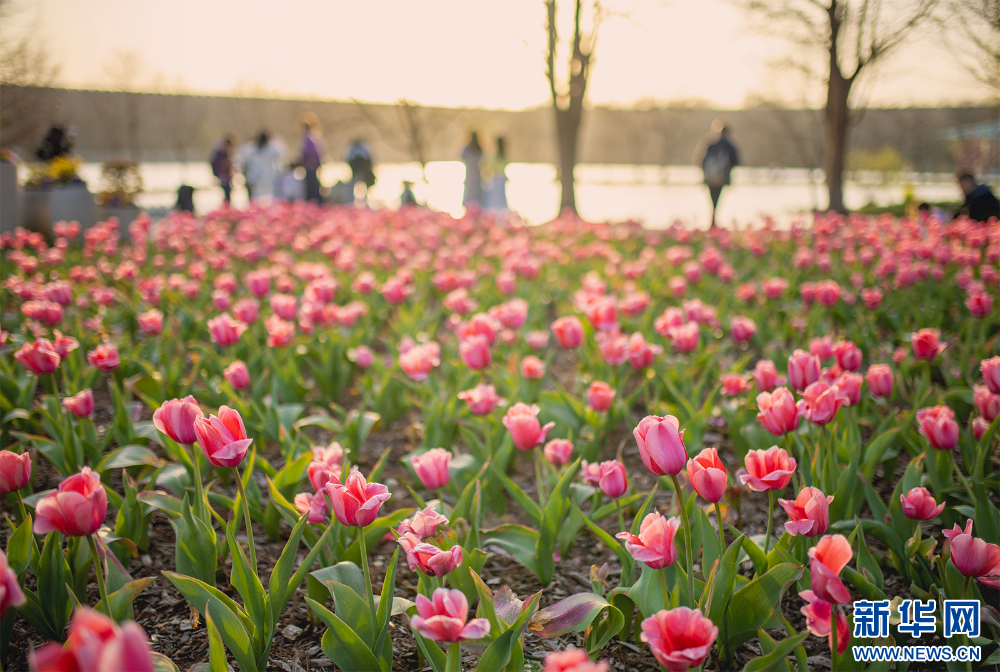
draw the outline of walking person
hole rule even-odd
[[[366,188],[363,201],[367,202],[367,192],[374,184],[376,180],[373,169],[373,162],[370,150],[360,138],[353,141],[347,153],[346,160],[352,172],[348,197],[351,203],[356,200],[355,188],[358,183],[364,183]]]
[[[489,162],[488,169],[489,175],[485,181],[484,205],[487,209],[497,211],[506,211],[508,207],[505,188],[507,180],[505,173],[507,162],[505,154],[505,141],[503,137],[498,137],[496,141],[496,153]]]
[[[262,131],[259,135],[253,151],[247,159],[247,170],[246,174],[249,187],[254,202],[269,202],[273,199],[282,161],[282,153],[270,137],[267,131]]]
[[[466,170],[463,198],[463,204],[468,209],[471,205],[475,208],[481,207],[483,200],[483,191],[481,167],[483,156],[483,150],[479,142],[477,133],[472,131],[469,142],[460,154]]]
[[[324,146],[318,119],[315,114],[310,112],[306,114],[303,120],[303,132],[300,163],[305,170],[304,182],[305,186],[305,200],[314,202],[318,204],[322,203],[321,188],[318,171],[322,163],[324,153]]]
[[[955,216],[965,215],[974,221],[985,222],[992,217],[1000,217],[1000,202],[987,185],[978,183],[972,174],[965,173],[958,176],[958,184],[964,196],[964,201]]]
[[[722,122],[717,120],[713,124],[713,130],[717,138],[715,142],[708,146],[702,161],[702,165],[705,182],[709,189],[712,205],[712,213],[711,228],[716,227],[716,212],[723,187],[731,183],[731,170],[740,163],[737,150],[729,138],[730,134],[729,130]]]
[[[233,163],[232,158],[233,140],[231,135],[227,135],[220,141],[216,144],[210,161],[213,174],[219,181],[224,193],[224,201],[227,206],[231,203],[231,184],[233,172]]]

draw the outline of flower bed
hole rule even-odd
[[[630,224],[591,224],[567,217],[540,227],[506,229],[413,208],[395,213],[296,204],[130,223],[127,245],[115,219],[86,230],[82,249],[70,245],[78,227],[59,222],[53,247],[38,233],[3,234],[2,437],[0,492],[7,504],[0,569],[0,655],[10,669],[226,669],[459,670],[866,669],[852,651],[869,644],[979,646],[982,660],[994,664],[1000,639],[997,429],[1000,404],[997,297],[1000,226],[962,220],[923,226],[889,217],[820,217],[807,229],[692,232],[679,227],[654,233]],[[981,603],[977,633],[946,633],[945,599]],[[866,630],[864,620],[884,603],[885,633]],[[937,607],[929,618],[916,619],[912,599]]]

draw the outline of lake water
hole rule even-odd
[[[710,202],[700,169],[692,166],[664,166],[581,165],[576,168],[578,209],[582,217],[591,221],[635,219],[652,228],[661,228],[679,220],[691,226],[707,226],[710,216]],[[802,169],[735,168],[732,185],[723,192],[719,208],[719,223],[749,223],[767,215],[786,221],[798,213],[826,207],[827,200],[821,172]],[[441,211],[461,216],[464,175],[463,163],[449,161],[428,163],[424,178],[418,164],[384,164],[376,166],[377,182],[369,195],[370,206],[397,208],[403,180],[413,181],[417,200]],[[145,163],[140,166],[146,191],[137,199],[142,206],[150,209],[169,208],[175,203],[177,186],[184,183],[194,186],[196,211],[206,213],[222,204],[222,190],[216,184],[207,163]],[[558,213],[559,191],[555,167],[548,164],[511,164],[507,168],[507,195],[510,208],[531,224],[548,221]],[[871,202],[884,206],[904,200],[904,179],[920,200],[935,201],[958,200],[958,191],[950,174],[912,174],[903,176],[899,183],[881,184],[876,175],[861,176],[862,182],[849,181],[845,187],[845,201],[848,208],[857,208]],[[324,164],[320,179],[326,187],[349,177],[350,172],[345,163]],[[79,172],[92,191],[100,190],[100,163],[83,164]],[[245,188],[235,187],[232,205],[243,208],[248,202]]]

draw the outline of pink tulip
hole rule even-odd
[[[669,336],[674,347],[681,353],[686,353],[696,351],[699,345],[700,331],[698,322],[690,321],[679,327],[671,328]]]
[[[966,577],[974,577],[982,584],[994,589],[1000,589],[1000,546],[988,543],[982,539],[966,534],[961,534],[952,538],[950,544],[951,561],[958,570]]]
[[[939,406],[923,408],[917,411],[916,418],[919,427],[920,433],[924,435],[933,448],[940,450],[949,450],[957,444],[959,436],[959,428],[957,423],[954,419],[954,411],[947,406],[939,405]]]
[[[516,274],[510,271],[500,271],[496,276],[495,282],[498,289],[505,295],[511,295],[516,291],[517,283]]]
[[[784,383],[784,378],[779,379],[776,367],[773,361],[769,360],[759,360],[755,366],[753,373],[754,383],[758,392],[770,392],[775,389],[778,385]]]
[[[600,331],[614,331],[618,329],[617,310],[617,305],[613,298],[607,296],[593,297],[583,309],[588,320],[594,328]]]
[[[648,644],[654,656],[663,667],[672,672],[681,672],[701,665],[707,657],[718,635],[719,629],[697,609],[680,607],[670,610],[662,610],[643,621],[641,639]]]
[[[801,350],[795,350],[788,361],[788,380],[793,389],[797,391],[802,391],[809,385],[820,379],[820,358],[814,354],[805,352]]]
[[[137,318],[140,329],[144,334],[153,336],[158,335],[162,332],[163,324],[163,313],[156,309],[152,309],[137,316]]]
[[[744,374],[732,373],[727,373],[722,376],[720,380],[722,394],[726,396],[732,397],[741,395],[749,386],[748,381]]]
[[[628,346],[628,360],[635,370],[641,370],[651,366],[655,357],[663,352],[663,347],[647,343],[644,337],[640,332],[636,332],[629,337]]]
[[[876,364],[869,367],[865,379],[872,396],[880,398],[888,397],[892,394],[894,379],[892,371],[888,365],[880,364]]]
[[[379,509],[383,503],[391,497],[386,486],[378,483],[367,483],[364,477],[358,472],[352,472],[343,485],[333,481],[328,482],[325,487],[333,505],[334,511],[338,520],[342,525],[365,528],[376,519]]]
[[[550,336],[548,332],[542,331],[531,331],[524,335],[525,342],[534,350],[543,350],[548,344]]]
[[[236,302],[232,307],[232,314],[237,320],[249,325],[257,322],[259,315],[259,301],[247,298]]]
[[[861,290],[860,295],[866,307],[870,310],[876,310],[881,306],[884,296],[882,291],[877,288],[867,288]]]
[[[797,403],[798,413],[808,421],[819,426],[826,425],[835,418],[838,411],[847,400],[836,385],[831,386],[824,382],[818,381],[809,385],[803,392],[803,398]]]
[[[930,329],[926,328],[918,331],[911,336],[911,347],[915,357],[924,360],[932,360],[946,348],[946,344],[939,344],[940,332],[936,329]]]
[[[419,382],[427,379],[431,370],[440,365],[440,346],[432,341],[414,346],[399,356],[399,363],[404,372],[413,380]]]
[[[348,358],[356,364],[359,368],[364,369],[371,367],[374,362],[374,352],[367,346],[361,345],[348,352]]]
[[[608,662],[592,662],[584,650],[571,647],[563,651],[552,651],[546,655],[542,672],[609,672],[610,668]]]
[[[110,371],[118,367],[120,363],[119,355],[116,345],[109,343],[103,343],[87,354],[88,362],[92,365],[103,371]]]
[[[607,383],[600,381],[593,381],[589,387],[587,395],[588,402],[592,409],[598,412],[606,412],[611,408],[616,394],[616,390],[611,388]]]
[[[749,317],[738,316],[732,318],[730,325],[732,338],[737,342],[746,342],[750,341],[756,332],[757,328],[755,322]]]
[[[976,417],[971,420],[971,426],[974,437],[976,441],[980,441],[990,427],[990,423],[981,417]]]
[[[765,450],[750,450],[745,458],[745,466],[748,473],[740,475],[741,482],[752,490],[758,492],[765,492],[781,490],[787,486],[796,468],[796,460],[790,457],[786,451],[775,446]]]
[[[553,421],[542,427],[536,416],[540,410],[537,405],[527,405],[519,401],[508,410],[502,421],[510,433],[514,445],[518,450],[525,451],[545,441],[547,433],[556,425]]]
[[[718,456],[717,450],[713,448],[708,448],[703,450],[696,456],[687,461],[687,469],[688,477],[697,494],[708,502],[715,503],[722,500],[727,484],[727,472],[725,467]]]
[[[852,372],[844,372],[835,380],[834,385],[839,391],[839,396],[844,397],[846,406],[856,406],[861,401],[861,386],[864,380],[860,374]]]
[[[411,624],[414,630],[426,639],[437,642],[455,642],[484,638],[490,631],[490,622],[483,618],[475,618],[467,622],[469,606],[466,597],[461,591],[437,588],[430,599],[423,595],[417,594],[416,607],[418,615],[411,618]]]
[[[537,380],[542,378],[545,374],[546,368],[544,363],[538,358],[532,355],[529,355],[522,358],[520,365],[521,376],[528,380]]]
[[[816,283],[816,298],[819,303],[826,307],[831,307],[836,304],[840,297],[840,287],[836,281],[827,279]]]
[[[773,300],[780,298],[783,293],[787,290],[789,283],[785,278],[777,277],[767,279],[762,282],[762,290],[768,298]]]
[[[654,328],[656,332],[662,336],[669,338],[669,334],[673,328],[683,326],[686,321],[684,312],[679,308],[672,306],[665,309],[664,313],[654,320]]]
[[[45,339],[38,339],[33,342],[26,343],[14,353],[14,357],[27,369],[32,373],[36,375],[51,374],[58,366],[61,360],[60,356],[51,342]]]
[[[971,535],[973,525],[973,521],[970,519],[966,521],[965,529],[963,529],[956,523],[951,530],[942,530],[942,534],[949,540],[953,540],[958,536],[963,534],[967,535]]]
[[[46,534],[50,532],[57,531],[67,536],[88,536],[97,532],[105,520],[107,508],[107,495],[100,481],[100,477],[88,467],[84,467],[80,472],[67,478],[60,483],[57,490],[45,496],[37,502],[34,529],[35,534]]]
[[[226,379],[235,390],[239,390],[247,388],[251,383],[249,371],[245,363],[237,359],[222,371]]]
[[[543,449],[543,453],[548,460],[555,466],[560,469],[572,460],[572,454],[574,447],[572,442],[566,439],[554,439],[547,442]]]
[[[207,321],[206,325],[210,333],[212,341],[221,347],[225,347],[230,346],[236,343],[247,328],[247,324],[241,321],[233,319],[227,312]]]
[[[610,332],[602,332],[597,333],[595,339],[598,342],[601,355],[604,361],[611,366],[619,366],[627,360],[629,355],[628,347],[629,343],[628,337],[616,331]]]
[[[635,560],[642,562],[652,569],[659,569],[673,565],[677,558],[677,551],[674,541],[680,522],[676,517],[666,518],[657,512],[653,512],[646,515],[641,524],[638,537],[628,532],[619,532],[616,537],[625,541],[625,547]]]
[[[81,418],[87,417],[91,415],[94,409],[94,401],[93,394],[90,388],[86,388],[75,395],[64,398],[63,403],[64,407],[76,417]]]
[[[397,534],[401,536],[407,533],[412,533],[419,539],[423,539],[431,537],[436,534],[438,526],[444,524],[448,524],[448,519],[430,506],[417,512],[412,519],[404,519],[397,529]]]
[[[841,368],[848,371],[856,371],[861,365],[863,355],[861,350],[852,341],[839,341],[833,345],[833,354]]]
[[[66,672],[70,671],[105,672],[154,672],[154,664],[149,643],[143,628],[133,621],[124,623],[120,626],[104,615],[85,606],[77,607],[71,621],[65,646],[52,642],[28,654],[29,668],[35,672]]]
[[[985,386],[975,385],[974,388],[973,402],[980,414],[988,423],[992,423],[1000,413],[1000,395],[994,394]]]
[[[414,572],[419,570],[428,576],[439,577],[449,574],[462,564],[463,556],[462,548],[457,545],[446,551],[430,543],[424,542],[414,533],[406,532],[397,541],[405,551],[409,568]]]
[[[589,463],[585,460],[582,460],[581,465],[581,477],[586,484],[595,487],[599,487],[601,475],[601,463]]]
[[[623,464],[616,460],[609,460],[600,464],[600,476],[599,485],[604,495],[614,499],[620,497],[627,491],[628,485],[626,470]]]
[[[70,352],[76,350],[79,346],[77,339],[63,335],[59,330],[53,330],[54,338],[52,342],[55,351],[59,356],[61,361],[66,359]]]
[[[426,489],[430,490],[438,490],[448,485],[450,477],[449,467],[452,456],[450,451],[440,448],[434,448],[420,455],[412,456],[411,464],[416,474]]]
[[[803,535],[807,537],[813,537],[825,533],[829,527],[829,505],[834,499],[833,495],[827,496],[818,488],[806,486],[802,489],[794,501],[779,498],[778,501],[789,517],[789,521],[785,523],[785,529],[791,535]]]
[[[30,455],[26,452],[18,454],[3,449],[0,453],[0,496],[4,496],[26,487],[30,481],[31,475],[31,464]]]
[[[270,273],[266,270],[255,270],[247,273],[244,277],[245,286],[257,297],[261,297],[267,294],[270,290]]]
[[[460,342],[459,347],[460,356],[463,362],[471,369],[476,371],[486,369],[492,362],[490,347],[486,337],[481,335],[475,334]]]
[[[462,391],[457,394],[458,398],[465,401],[472,413],[480,416],[489,414],[495,406],[502,405],[506,402],[497,396],[493,385],[479,384],[474,388]]]
[[[270,315],[264,322],[266,330],[268,334],[267,343],[268,347],[275,348],[283,348],[289,346],[292,342],[296,334],[295,324],[293,322],[284,320],[277,315]]]
[[[252,442],[247,436],[244,424],[239,412],[226,406],[220,406],[218,416],[198,417],[194,420],[194,429],[197,440],[207,460],[216,467],[236,467],[243,461]]]
[[[799,414],[793,395],[787,388],[779,387],[771,393],[765,392],[759,394],[756,401],[759,411],[757,418],[766,429],[775,436],[782,436],[798,428],[799,422]]]
[[[178,443],[187,445],[195,443],[197,436],[194,426],[197,419],[205,417],[194,397],[189,395],[183,399],[174,399],[164,402],[153,414],[153,424],[158,430]]]
[[[851,602],[850,593],[838,576],[853,556],[852,548],[846,537],[839,535],[824,535],[817,545],[809,549],[811,579],[813,592],[821,599],[831,603],[844,604]]]
[[[833,351],[833,344],[832,339],[828,336],[812,338],[809,343],[809,352],[822,360],[830,359],[834,356]]]
[[[905,494],[900,494],[901,505],[905,516],[909,519],[927,521],[935,518],[945,509],[945,503],[937,504],[934,498],[926,488],[920,487],[915,487]]]
[[[309,514],[307,522],[313,524],[320,524],[325,523],[329,516],[329,510],[325,495],[321,493],[314,494],[310,493],[300,493],[295,496],[293,503],[300,514]]]
[[[848,623],[846,617],[828,601],[818,598],[812,590],[799,592],[799,596],[809,603],[800,610],[806,617],[806,627],[814,636],[829,637],[831,651],[833,647],[832,623],[835,613],[837,621],[837,644],[838,654],[843,654],[849,644],[850,634]]]
[[[654,416],[645,416],[633,430],[633,435],[636,440],[643,463],[651,473],[658,476],[679,474],[687,462],[687,454],[683,439],[684,430],[679,430],[679,420],[674,416],[668,415],[664,417]]]
[[[995,394],[1000,394],[1000,355],[981,361],[980,369],[986,385],[991,392]]]
[[[26,602],[26,598],[20,586],[17,575],[13,569],[9,566],[7,556],[0,550],[0,618],[2,618],[11,607],[19,607]]]

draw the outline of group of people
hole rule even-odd
[[[242,173],[250,202],[267,202],[275,199],[312,201],[318,204],[324,202],[319,173],[321,166],[328,159],[320,124],[315,115],[310,113],[304,116],[302,123],[302,135],[298,153],[290,161],[287,148],[280,138],[272,137],[268,130],[262,130],[255,140],[246,143],[236,150],[233,135],[228,135],[217,143],[210,159],[213,174],[219,181],[227,204],[231,202],[233,179],[237,173]],[[361,139],[354,139],[344,159],[351,169],[350,182],[340,182],[331,189],[331,201],[335,203],[355,202],[357,184],[364,184],[363,197],[376,181],[370,149]]]
[[[466,173],[463,196],[463,205],[467,208],[481,208],[489,210],[503,211],[508,209],[506,190],[507,178],[505,172],[507,162],[505,152],[505,139],[501,137],[496,138],[496,149],[494,155],[487,160],[484,156],[484,151],[476,132],[471,132],[470,140],[461,153],[461,158],[465,166]]]

